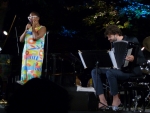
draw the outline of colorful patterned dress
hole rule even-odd
[[[46,34],[41,38],[35,41],[33,39],[32,32],[32,28],[31,28],[26,32],[24,48],[23,50],[22,57],[21,77],[21,82],[25,83],[29,80],[33,78],[39,78],[41,75],[42,71],[42,67],[44,55],[44,48],[45,38]],[[43,26],[38,26],[40,27],[36,27],[35,30],[37,31]]]

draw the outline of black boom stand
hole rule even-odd
[[[84,69],[90,68],[94,68],[95,66],[96,72],[96,79],[98,80],[98,68],[101,67],[99,68],[110,69],[112,67],[112,63],[109,55],[107,52],[107,50],[79,50],[78,52],[83,65]],[[95,90],[97,90],[98,86],[97,88],[98,82],[97,80],[95,87]],[[103,84],[106,88],[107,91],[109,87],[105,84]]]
[[[46,51],[45,55],[46,53],[45,58],[45,71],[44,69],[45,74],[45,78],[49,77],[48,76],[48,45],[49,47],[48,43],[48,37],[49,31],[47,31],[46,34],[46,41],[44,42],[47,42],[46,45],[46,50],[44,51]]]
[[[112,63],[109,55],[107,52],[107,50],[79,50],[78,53],[82,62],[84,69],[93,68],[95,67],[96,69],[96,74],[98,74],[98,72],[97,72],[99,67],[104,68],[108,68],[112,67]]]

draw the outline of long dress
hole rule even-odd
[[[35,41],[33,39],[32,32],[32,28],[30,28],[26,33],[25,38],[25,42],[22,55],[22,59],[21,76],[21,82],[25,83],[29,80],[33,78],[40,78],[42,73],[42,67],[44,55],[44,47],[46,32],[45,35],[43,37]],[[38,26],[40,27],[36,27],[35,30],[37,31],[43,26]]]

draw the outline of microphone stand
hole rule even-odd
[[[47,71],[48,72],[47,66],[48,60],[47,61],[48,53],[48,37],[49,31],[47,31],[46,35],[46,39],[47,43],[46,46],[46,56],[45,60],[46,58],[45,63],[46,61],[45,66],[46,64],[45,69],[45,78],[48,77],[47,73],[48,75]]]
[[[19,54],[19,46],[18,42],[19,44],[18,37],[17,28],[15,27],[16,36],[17,40],[17,45],[18,55],[18,59],[20,59],[19,56],[20,52]],[[18,81],[19,79],[19,75],[17,76],[15,76],[15,81]]]
[[[18,42],[20,41],[18,41],[17,28],[15,27],[16,36],[17,40],[17,44],[18,54],[19,57],[19,47]]]
[[[5,98],[8,98],[11,88],[14,92],[15,89],[15,85],[14,84],[18,79],[19,81],[19,75],[15,76],[12,75],[14,75],[13,71],[14,67],[17,67],[15,66],[13,67],[12,63],[13,65],[12,61],[13,62],[12,60],[14,56],[10,57],[11,61],[10,65],[11,65],[10,69],[11,67],[10,71],[11,69],[11,74],[10,75],[12,76],[8,77],[6,87],[6,92],[3,92],[7,94],[5,94]],[[18,40],[17,29],[15,26],[15,31],[17,40],[17,44],[18,56],[17,56],[19,59],[19,49]]]

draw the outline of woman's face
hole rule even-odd
[[[29,14],[28,18],[31,23],[33,23],[33,20],[35,22],[39,21],[39,17],[35,14],[34,13],[30,13],[30,16]]]

